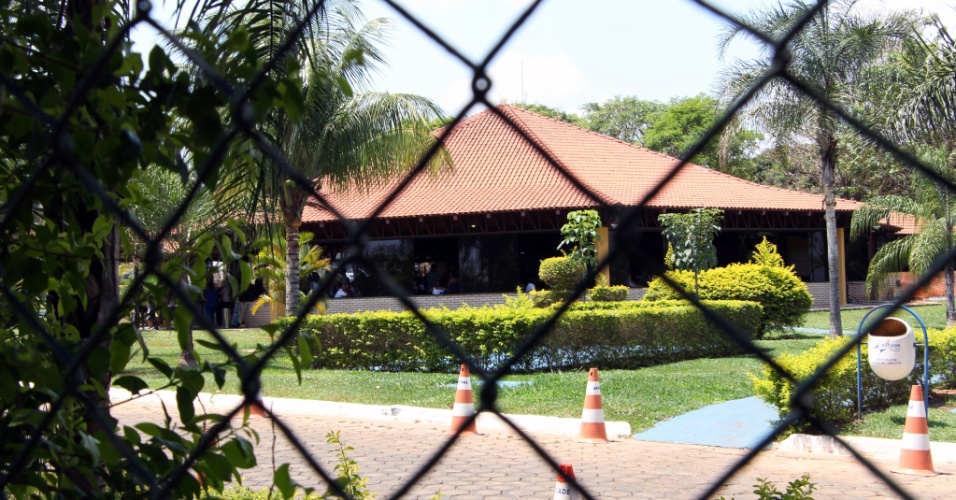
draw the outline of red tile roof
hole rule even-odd
[[[527,134],[531,142],[526,141],[493,110],[487,110],[464,120],[450,133],[445,143],[455,165],[436,174],[423,173],[416,177],[396,200],[381,213],[380,218],[389,218],[547,209],[595,207],[599,204],[579,190],[541,154],[547,154],[574,179],[605,203],[636,206],[677,163],[677,159],[622,141],[507,105],[500,105],[495,109]],[[683,209],[706,207],[730,210],[823,211],[823,196],[761,185],[688,163],[646,206],[654,208]],[[348,219],[367,218],[399,181],[395,180],[370,191],[325,189],[321,194]],[[336,218],[312,199],[304,214],[303,222],[329,221]],[[856,202],[840,199],[837,205],[837,211],[852,211],[860,205]]]
[[[895,212],[892,212],[887,216],[885,224],[889,230],[898,235],[911,235],[916,233],[920,225],[916,218],[912,215]]]

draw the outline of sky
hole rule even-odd
[[[754,58],[760,53],[757,46],[740,38],[722,59],[717,41],[727,22],[689,0],[610,0],[583,2],[579,0],[546,0],[492,62],[489,72],[492,81],[491,102],[522,102],[542,104],[577,113],[586,102],[601,102],[618,95],[665,102],[675,97],[687,97],[714,90],[720,70],[736,58]],[[389,65],[376,79],[375,90],[415,93],[433,99],[449,114],[456,114],[471,98],[471,72],[462,62],[439,47],[383,2],[365,0],[361,7],[367,18],[388,17],[393,27],[391,42],[385,53]],[[532,1],[525,0],[404,0],[403,5],[470,60],[479,62]],[[956,19],[953,0],[865,0],[859,7],[863,9],[886,10],[918,7],[940,13],[948,21]],[[713,3],[733,13],[741,14],[775,2],[756,0],[717,0]]]
[[[666,102],[673,98],[714,92],[720,70],[737,58],[750,59],[760,54],[757,46],[743,39],[733,43],[722,59],[716,43],[727,22],[689,0],[545,0],[491,62],[488,70],[492,83],[488,98],[492,103],[511,102],[537,103],[577,113],[586,102],[603,102],[616,96],[634,96],[640,99]],[[388,18],[390,26],[389,45],[383,49],[388,66],[380,69],[369,90],[417,94],[432,99],[450,116],[457,114],[471,99],[472,72],[464,62],[443,49],[381,0],[362,0],[360,6],[367,19]],[[532,0],[395,0],[472,62],[479,63],[520,15],[532,4]],[[956,26],[956,0],[861,0],[858,9],[871,10],[919,8],[940,14],[948,26]],[[776,0],[712,0],[713,4],[737,14],[776,4]],[[484,108],[472,108],[469,115]]]

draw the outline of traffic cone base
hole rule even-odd
[[[559,472],[555,486],[554,500],[579,500],[579,493],[569,484],[563,476]],[[572,464],[560,464],[559,467],[566,477],[576,480],[573,469]]]
[[[910,475],[927,476],[934,476],[940,474],[933,469],[925,404],[921,385],[913,385],[912,389],[905,423],[899,464],[897,468],[891,469],[891,472]]]
[[[269,416],[266,410],[266,406],[263,398],[261,389],[257,392],[256,402],[246,407],[249,409],[250,416],[267,417]]]
[[[457,387],[455,403],[452,410],[452,421],[450,431],[451,434],[455,434],[461,429],[461,434],[478,434],[475,420],[468,421],[475,413],[473,402],[472,388],[470,378],[470,370],[466,364],[461,364],[460,373]]]
[[[581,420],[581,427],[578,440],[580,442],[595,443],[608,443],[605,422],[597,368],[590,368],[589,375]]]

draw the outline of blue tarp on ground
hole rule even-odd
[[[633,435],[634,439],[662,442],[705,445],[734,448],[752,448],[756,445],[772,431],[772,423],[779,418],[775,409],[756,396],[742,399],[730,401],[702,408],[660,423],[647,431]]]

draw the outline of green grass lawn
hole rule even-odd
[[[628,421],[636,432],[649,428],[659,421],[708,405],[753,395],[748,372],[759,372],[761,363],[754,356],[740,356],[730,358],[693,360],[635,370],[609,370],[600,372],[606,419]],[[262,381],[267,396],[385,405],[405,405],[447,409],[453,403],[457,373],[387,373],[362,371],[306,370],[300,386],[290,361],[278,358],[264,370]],[[498,407],[504,413],[580,417],[588,374],[584,370],[576,372],[552,372],[509,376],[507,380],[531,382],[517,387],[502,387],[499,391]],[[177,364],[180,352],[174,331],[146,331],[144,335],[152,357],[160,357],[172,366]],[[260,330],[234,330],[224,333],[242,354],[269,342],[268,336]],[[783,352],[800,352],[816,342],[816,337],[807,335],[785,340],[762,341],[757,344],[775,356]],[[124,373],[140,376],[153,388],[159,388],[166,380],[138,356]],[[225,354],[197,345],[200,360],[224,361]],[[237,377],[232,373],[221,392],[235,394],[239,393]],[[204,391],[216,392],[212,377],[208,374]],[[197,339],[212,340],[207,332],[197,332]]]
[[[635,370],[608,370],[600,372],[602,396],[606,419],[610,421],[628,421],[635,433],[648,429],[658,422],[708,405],[753,395],[749,374],[761,371],[761,362],[753,354],[726,358],[691,360]],[[266,396],[383,405],[404,405],[433,408],[449,408],[453,403],[457,373],[390,373],[359,371],[305,370],[299,385],[290,361],[280,355],[263,373],[262,382]],[[506,380],[530,382],[516,387],[500,387],[498,401],[499,409],[505,413],[542,415],[578,418],[582,407],[587,374],[584,370],[573,372],[551,372],[509,376]],[[823,337],[810,334],[772,334],[756,344],[772,356],[805,351]],[[180,353],[174,331],[145,331],[144,335],[152,357],[158,357],[175,367]],[[900,437],[902,422],[893,434],[895,408],[884,414],[868,416],[862,426],[847,429],[847,434],[881,437]],[[263,330],[228,330],[223,334],[243,354],[270,342]],[[934,411],[930,418],[932,439],[956,442],[956,414]],[[166,380],[138,356],[124,373],[139,375],[154,389]],[[226,355],[196,344],[200,360],[223,361]],[[235,373],[231,373],[221,392],[238,395],[238,382]],[[212,376],[208,374],[204,391],[217,392]],[[196,339],[213,340],[207,332],[198,331]],[[476,405],[480,386],[474,376]]]
[[[909,307],[923,320],[927,328],[941,329],[945,327],[945,304],[934,304],[932,305],[922,305]],[[862,319],[872,308],[850,309],[841,311],[841,319],[844,330],[857,330]],[[829,330],[829,311],[816,311],[806,314],[802,327]],[[919,325],[911,314],[903,310],[898,310],[891,315],[904,319],[910,323],[919,335]],[[876,315],[883,311],[872,313]]]

